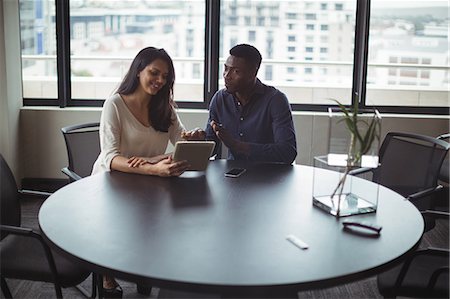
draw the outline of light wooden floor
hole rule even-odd
[[[383,298],[378,291],[375,277],[331,288],[301,292],[297,295],[301,298]],[[37,282],[23,281],[6,279],[14,298],[56,298],[53,285],[54,284]],[[118,280],[124,291],[124,298],[221,298],[217,296],[192,293],[187,293],[155,288],[152,289],[152,293],[148,297],[138,294],[134,283]],[[435,229],[425,234],[420,247],[425,247],[431,244],[436,247],[449,248],[449,222],[445,220],[439,220]],[[34,199],[27,199],[22,201],[22,226],[38,229],[37,214],[43,201]],[[73,287],[68,289],[63,289],[63,294],[64,298],[84,298],[78,290]],[[86,290],[90,290],[91,286],[91,279],[89,278],[81,284]],[[5,298],[2,293],[0,298]]]

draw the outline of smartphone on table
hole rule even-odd
[[[246,169],[244,168],[233,168],[225,173],[225,176],[228,177],[236,178],[240,176],[244,173],[245,173]]]

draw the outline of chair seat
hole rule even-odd
[[[449,298],[449,277],[448,272],[440,276],[433,290],[431,291],[427,290],[427,284],[434,270],[441,268],[443,264],[449,266],[449,259],[448,257],[425,255],[427,256],[419,256],[415,257],[408,270],[404,280],[399,289],[395,290],[394,285],[403,264],[396,267],[383,273],[378,275],[377,280],[379,291],[385,297],[393,297],[400,296],[430,298]]]
[[[54,280],[42,245],[37,239],[33,238],[15,235],[9,235],[0,242],[1,271],[3,277],[22,279],[37,281],[54,282]],[[77,285],[85,280],[90,274],[90,272],[69,261],[58,253],[52,251],[58,274],[59,282],[62,287],[67,287]]]

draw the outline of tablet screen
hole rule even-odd
[[[191,167],[187,170],[203,171],[207,168],[209,161],[214,149],[215,143],[214,141],[178,141],[175,146],[173,157],[174,161],[178,161],[187,160]]]

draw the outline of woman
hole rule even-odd
[[[128,71],[115,94],[105,101],[102,112],[100,123],[100,136],[101,152],[93,167],[92,174],[110,170],[167,177],[181,175],[189,166],[186,161],[174,162],[170,155],[164,155],[169,139],[172,144],[181,139],[181,135],[184,131],[184,127],[178,117],[174,108],[173,95],[173,88],[175,76],[173,62],[165,50],[152,47],[148,47],[141,50],[134,59]],[[113,277],[105,276],[103,282],[106,297],[122,297],[122,290]]]

